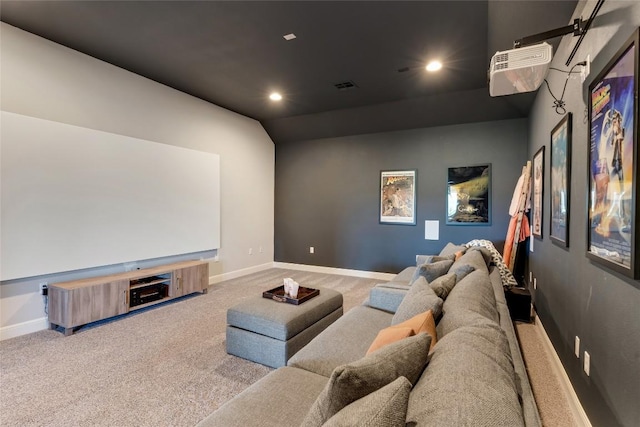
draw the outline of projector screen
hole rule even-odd
[[[220,243],[220,212],[219,155],[188,149],[11,113],[2,111],[0,125],[1,204],[0,213],[0,279],[7,280],[216,249]]]

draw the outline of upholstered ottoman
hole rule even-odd
[[[227,311],[226,345],[227,353],[275,368],[285,366],[289,358],[298,351],[343,314],[343,295],[331,289],[320,288],[320,294],[299,305],[280,302],[265,298],[260,295],[246,299]]]

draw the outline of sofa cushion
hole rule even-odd
[[[407,285],[401,285],[394,283],[390,283],[388,284],[379,284],[375,286],[370,290],[368,304],[369,306],[380,310],[384,310],[394,314],[411,287]]]
[[[320,426],[339,411],[351,403],[381,388],[402,376],[406,377],[414,385],[422,372],[427,361],[431,337],[423,333],[391,344],[350,364],[339,366],[332,373],[329,381],[314,403],[303,421],[304,427]]]
[[[436,328],[438,337],[441,338],[460,327],[487,324],[497,323],[475,312],[460,307],[459,309],[449,310],[441,319]]]
[[[286,367],[282,367],[269,373],[223,405],[199,423],[197,427],[220,427],[256,425],[256,420],[260,419],[260,427],[283,427],[282,414],[287,414],[287,425],[300,425],[306,414],[306,409],[312,405],[327,383],[328,378],[304,370]],[[212,393],[216,393],[215,384],[212,384]],[[300,412],[291,408],[306,408]],[[287,388],[283,394],[283,386]]]
[[[455,261],[457,255],[453,254],[444,256],[438,255],[416,255],[416,266],[420,266],[420,265],[434,262],[450,260]]]
[[[398,379],[378,390],[350,404],[341,410],[324,424],[323,427],[352,427],[356,425],[360,426],[375,427],[379,426],[392,427],[405,427],[407,408],[411,387],[411,383],[404,377],[399,377]]]
[[[429,283],[429,285],[438,297],[439,297],[443,300],[445,300],[450,292],[456,284],[457,278],[456,273],[449,273],[440,277]]]
[[[448,242],[438,255],[443,256],[459,253],[465,254],[466,250],[467,250],[466,246],[462,245],[456,245],[450,242]]]
[[[412,285],[419,277],[424,277],[428,282],[432,282],[439,277],[447,273],[449,269],[455,261],[449,260],[444,260],[431,263],[422,264],[417,267],[414,273],[411,282]]]
[[[368,354],[393,342],[398,341],[407,337],[424,332],[430,335],[432,339],[430,346],[431,350],[437,341],[437,337],[435,321],[431,309],[413,317],[401,323],[391,326],[380,331],[378,335],[367,351]]]
[[[390,325],[393,315],[387,312],[364,306],[355,306],[289,359],[287,365],[311,371],[329,378],[336,366],[347,364],[362,358],[380,330]]]
[[[479,251],[482,256],[487,266],[488,266],[492,263],[492,259],[493,257],[491,252],[492,251],[487,248],[482,246],[476,246],[468,248],[468,251]]]
[[[409,284],[412,278],[416,268],[416,266],[410,266],[405,268],[394,277],[390,283],[402,284],[407,285]]]
[[[407,294],[400,304],[393,317],[391,322],[392,326],[401,323],[421,313],[431,310],[435,319],[441,315],[443,301],[434,292],[424,277],[420,277],[411,287]]]
[[[524,425],[522,409],[519,401],[512,361],[506,336],[497,324],[486,324],[478,326],[467,326],[457,329],[441,339],[434,349],[427,368],[411,392],[406,422],[413,422],[421,426],[518,426]]]
[[[494,290],[489,277],[486,271],[475,270],[458,283],[449,294],[443,306],[443,310],[447,315],[458,309],[462,309],[471,311],[481,315],[497,323],[499,322],[499,314],[496,305]]]
[[[454,271],[458,268],[464,265],[469,265],[473,266],[476,270],[480,270],[488,272],[488,267],[483,256],[481,252],[476,250],[468,250],[464,255],[454,262],[449,271]]]

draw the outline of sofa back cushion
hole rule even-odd
[[[423,264],[431,263],[435,262],[448,260],[455,261],[457,255],[453,254],[450,254],[445,256],[437,255],[416,255],[416,265],[419,266]]]
[[[449,294],[444,304],[443,309],[445,315],[442,320],[451,312],[461,309],[472,311],[499,324],[499,314],[496,305],[496,301],[493,287],[488,272],[486,270],[476,270],[469,274],[456,285]]]
[[[441,426],[445,425],[458,426],[468,425],[479,426],[506,426],[515,427],[524,425],[522,409],[519,401],[513,365],[507,339],[501,328],[497,324],[488,323],[482,325],[461,327],[442,338],[434,349],[428,365],[420,379],[411,392],[407,416],[407,423],[413,422],[421,426]]]

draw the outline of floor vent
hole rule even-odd
[[[337,89],[341,91],[353,89],[358,88],[358,86],[352,81],[346,81],[344,82],[338,83],[334,85]]]

